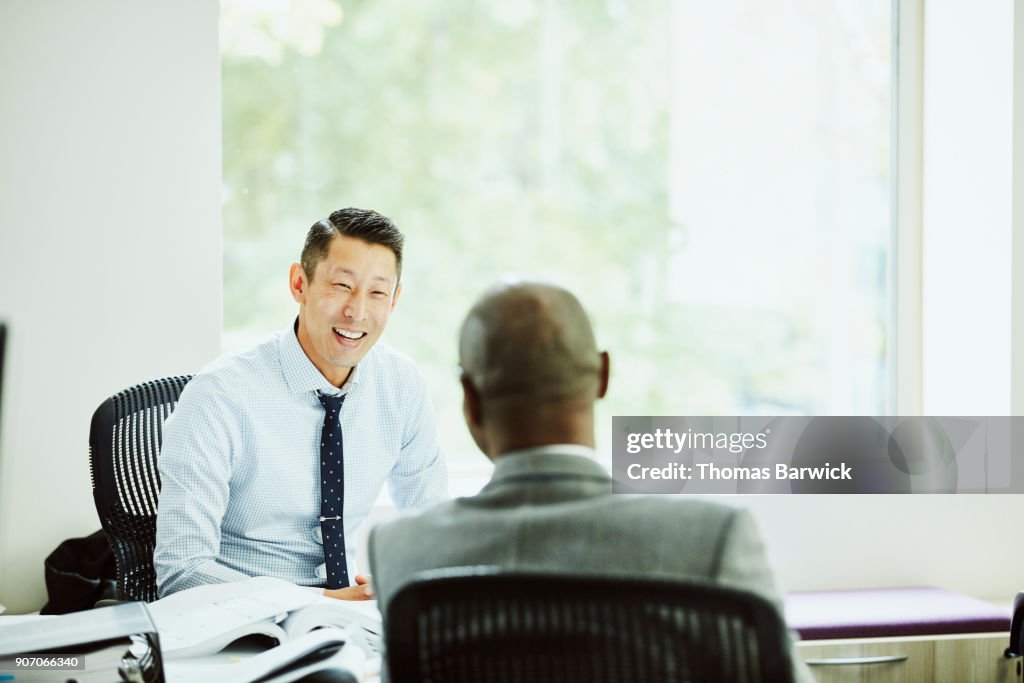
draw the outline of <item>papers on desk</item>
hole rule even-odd
[[[284,581],[267,577],[256,577],[238,582],[206,585],[179,592],[150,604],[150,613],[159,630],[164,656],[169,659],[194,657],[215,653],[234,641],[245,636],[263,634],[283,643],[289,638],[279,624],[291,612],[316,602],[315,593]]]
[[[206,657],[206,661],[193,664],[191,660],[176,661],[168,670],[168,683],[251,683],[255,681],[272,681],[276,683],[286,683],[300,679],[316,671],[332,671],[339,683],[359,683],[365,679],[368,670],[366,653],[350,641],[350,633],[338,629],[327,628],[301,635],[287,643],[243,659],[220,655],[221,659]]]
[[[239,582],[202,586],[175,594],[150,604],[150,612],[159,631],[165,659],[177,661],[210,655],[248,635],[265,635],[277,640],[280,645],[238,664],[225,666],[224,660],[208,678],[197,667],[172,668],[192,671],[192,680],[236,680],[255,680],[289,664],[282,676],[300,668],[307,673],[324,668],[351,674],[353,682],[363,680],[367,658],[377,658],[382,630],[381,618],[375,601],[355,602],[338,601],[278,579],[257,577]],[[294,680],[287,676],[274,681]]]

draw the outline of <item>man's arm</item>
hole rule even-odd
[[[448,498],[448,486],[447,471],[438,439],[435,416],[426,384],[419,372],[414,370],[410,375],[410,386],[402,388],[406,391],[408,416],[402,438],[401,450],[397,461],[389,474],[389,490],[392,499],[400,510],[423,508]]]
[[[717,577],[721,582],[743,589],[756,592],[773,602],[781,610],[782,604],[772,571],[768,563],[766,551],[755,522],[749,511],[745,509],[736,509],[726,524]]]
[[[158,461],[162,484],[159,500],[154,558],[159,596],[163,596],[199,585],[245,580],[247,575],[219,563],[221,527],[229,496],[229,482],[232,470],[232,457],[241,442],[238,411],[210,378],[200,375],[186,386],[174,411],[164,425],[163,443]]]
[[[780,616],[784,616],[782,600],[767,558],[765,547],[752,515],[745,509],[740,509],[735,512],[726,529],[724,543],[720,560],[718,578],[722,583],[739,588],[753,591],[770,600],[778,609]],[[814,678],[808,666],[802,661],[795,645],[794,633],[790,632],[791,646],[791,655],[796,680],[802,683],[813,683]]]

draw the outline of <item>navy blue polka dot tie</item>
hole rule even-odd
[[[339,416],[344,397],[317,393],[325,409],[321,443],[321,514],[320,519],[326,567],[327,589],[349,587],[345,547],[343,515],[344,493],[343,458],[343,442]]]

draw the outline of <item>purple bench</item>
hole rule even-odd
[[[917,636],[1010,631],[1010,607],[1002,609],[991,604],[962,594],[938,588],[920,587],[790,593],[784,599],[787,624],[805,640]]]

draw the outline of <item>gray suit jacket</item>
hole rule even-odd
[[[611,479],[597,463],[586,457],[556,453],[529,453],[499,458],[491,480],[478,495],[439,504],[417,517],[401,518],[375,527],[368,542],[371,570],[382,613],[397,588],[417,571],[455,566],[494,565],[509,569],[598,573],[705,579],[760,593],[781,608],[781,601],[754,522],[747,510],[711,501],[665,496],[636,496],[611,493]],[[798,681],[814,680],[804,664],[797,662]]]

